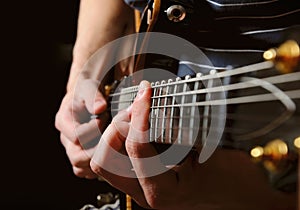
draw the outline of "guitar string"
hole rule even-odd
[[[298,78],[296,77],[294,76],[295,74],[294,72],[292,75],[282,75],[286,78],[282,78],[281,76],[281,80],[285,81],[290,80],[288,81],[296,80],[293,78]],[[279,80],[278,80],[278,76],[274,77],[270,77],[272,78],[267,80],[269,81],[281,81]],[[165,110],[166,106],[156,106],[154,107],[152,104],[152,109],[154,108],[156,108],[156,112],[158,109],[163,107]],[[175,106],[180,107],[182,106],[182,103],[180,106],[180,104],[178,105],[178,104]],[[298,92],[295,95],[297,99],[297,95],[299,95]],[[190,104],[192,105],[193,108],[195,104],[195,103]],[[265,98],[266,95],[265,95],[262,97],[260,98]],[[296,76],[299,74],[297,73],[296,73]],[[157,113],[155,116],[157,117]],[[239,113],[239,117],[241,117],[240,115]],[[174,107],[174,106],[175,105],[171,106]],[[168,106],[169,108],[171,107],[169,106]],[[130,102],[132,102],[131,100]],[[189,105],[188,103],[187,105]],[[116,109],[115,111],[117,111]],[[232,116],[231,118],[233,118]],[[256,120],[257,122],[257,119]]]
[[[154,106],[152,105],[151,109],[155,109],[164,108],[164,110],[168,108],[180,107],[187,106],[196,107],[194,106],[221,105],[239,103],[245,103],[261,101],[267,101],[277,99],[273,94],[260,94],[262,95],[240,97],[238,98],[233,98],[229,99],[230,103],[226,103],[228,99],[223,100],[219,100],[209,101],[208,103],[202,102],[195,103],[170,105],[166,106],[166,104],[162,105]],[[214,92],[221,91],[239,90],[240,89],[260,86],[253,83],[246,82],[242,82],[225,86],[214,87],[207,89],[202,89],[195,91],[186,91],[182,93],[160,95],[156,96],[153,96],[152,99],[157,99],[170,97],[175,96],[181,96],[197,94]],[[284,83],[299,80],[299,73],[294,73],[264,78],[264,82],[265,81],[272,84]],[[162,89],[161,87],[165,86],[168,88],[172,85],[178,85],[178,83],[186,84],[189,82],[194,82],[191,80],[196,80],[196,82],[202,81],[206,79],[215,79],[216,75],[210,76],[212,75],[207,75],[200,78],[195,78],[187,80],[177,81],[177,83],[156,84],[152,86],[154,89],[160,87],[160,91]],[[121,92],[121,95],[130,93],[134,97],[139,87],[135,86],[126,89],[126,91]],[[300,98],[300,90],[295,90],[293,91],[286,91],[285,93],[291,98]],[[132,100],[124,100],[122,101],[112,101],[112,103],[121,103],[128,102],[132,103]],[[181,125],[179,131],[182,129],[187,129],[191,130],[191,125],[187,128]],[[164,130],[164,127],[155,126],[155,130]],[[168,119],[165,115],[161,118],[164,120]],[[219,75],[219,76],[223,77],[224,75],[222,71]],[[227,127],[225,132],[229,132],[228,127]],[[236,71],[231,75],[237,75]],[[242,67],[242,71],[248,71],[243,68]],[[207,128],[200,128],[200,130],[204,130]],[[155,119],[159,121],[159,118],[156,117]],[[212,102],[217,103],[218,104],[212,104]],[[174,115],[171,119],[175,119]],[[182,115],[179,119],[183,119]],[[111,95],[117,95],[116,93]],[[112,111],[118,111],[117,109]],[[154,135],[157,137],[158,134]],[[173,138],[170,136],[171,140]]]
[[[215,74],[211,75],[204,75],[200,77],[198,77],[192,78],[187,81],[191,82],[203,81],[201,82],[203,82],[207,80],[218,79],[222,79],[220,78],[226,77],[243,74],[248,73],[255,71],[268,70],[273,67],[273,63],[269,61],[265,61],[265,62],[258,63],[238,68],[230,70],[230,71],[219,72]],[[135,92],[138,88],[138,86],[134,86],[126,88],[125,89],[125,90],[121,92],[115,93],[110,94],[109,96],[113,97],[114,96],[118,96],[127,93]],[[170,83],[158,84],[153,85],[153,88],[163,87],[174,84],[178,85],[183,84],[187,82],[186,80],[179,80]],[[128,90],[128,92],[124,92],[127,90]]]
[[[193,116],[194,120],[201,120],[206,119],[204,118],[210,119],[214,118],[219,119],[236,120],[242,121],[244,120],[248,122],[249,123],[254,122],[256,123],[261,122],[266,123],[271,116],[266,115],[260,116],[253,116],[253,114],[249,114],[243,113],[244,114],[239,113],[239,114],[227,112],[225,115],[216,114],[202,115],[197,115]],[[158,120],[158,121],[162,119],[175,121],[181,119],[185,120],[190,119],[190,116],[177,116],[173,114],[173,116],[156,116],[152,110],[152,114],[149,118],[149,120]],[[156,106],[155,110],[159,111],[159,107],[160,108],[164,107],[168,109],[175,108],[179,108],[182,106],[180,105],[176,106],[172,105],[174,106],[167,106],[169,107],[161,106]],[[152,125],[153,129],[161,129],[161,127]],[[298,91],[298,96],[294,98],[300,98],[300,91]],[[182,126],[183,130],[190,127],[186,127]],[[227,129],[231,127],[225,127]],[[192,106],[190,107],[194,107],[196,106]]]
[[[156,125],[151,129],[154,129],[155,133],[155,138],[153,139],[158,139],[159,135],[160,136],[157,132],[158,130],[162,130],[164,129],[160,126],[158,124],[161,120],[159,119],[163,119],[166,120],[170,119],[175,120],[173,121],[179,120],[179,122],[183,122],[181,121],[185,119],[181,113],[181,116],[166,117],[167,116],[157,117],[159,115],[157,114],[156,113],[155,117],[149,119],[152,120],[156,120]],[[222,116],[219,115],[215,116],[203,116],[195,117],[195,120],[200,119],[202,120],[206,118],[213,118],[211,117],[217,118],[221,118],[225,119],[225,116]],[[237,133],[237,131],[235,128],[234,132],[230,131],[231,127],[225,126],[225,133]],[[229,114],[228,118],[226,115],[226,119],[235,118],[232,116],[238,116],[239,118],[243,117],[239,114]],[[183,126],[186,124],[183,124],[178,127],[180,127],[179,132],[180,130],[182,134],[182,130],[180,129],[188,129],[190,128],[190,124],[188,127]],[[154,110],[158,112],[160,110],[159,108],[163,108],[166,109],[166,106],[157,106],[155,107],[159,107]],[[300,96],[300,91],[298,91],[296,95],[297,97],[295,98],[299,98]],[[206,131],[207,129],[207,127],[203,127],[205,128],[200,129],[200,131]],[[260,121],[262,121],[257,118],[255,120],[256,124],[257,123]],[[248,122],[252,119],[247,118],[247,122],[250,123]],[[178,109],[180,107],[182,107],[182,105],[178,105]],[[174,106],[169,106],[169,108],[174,108]],[[173,134],[176,130],[172,130]],[[244,115],[244,120],[246,117],[246,115]],[[172,142],[172,138],[170,136],[169,138],[170,140],[170,137]],[[265,96],[261,97],[264,98],[265,98]],[[183,138],[178,138],[181,139]]]
[[[178,97],[184,95],[190,95],[210,93],[214,92],[223,91],[233,91],[248,88],[254,87],[258,87],[260,86],[249,81],[245,81],[247,82],[241,82],[233,84],[231,84],[223,86],[209,88],[205,89],[193,90],[184,92],[176,93],[170,93],[163,95],[156,95],[151,97],[151,99],[162,98],[174,97]],[[265,81],[271,84],[277,84],[289,82],[292,82],[300,80],[300,72],[296,72],[298,73],[291,73],[286,75],[282,75],[270,77],[263,79],[263,81]],[[129,100],[111,100],[111,104],[129,103],[133,101],[131,99]],[[130,94],[126,92],[125,92],[123,95]],[[136,91],[130,93],[137,93],[137,89]],[[115,110],[113,111],[117,111],[119,110]]]
[[[184,92],[176,93],[170,93],[163,95],[156,96],[152,96],[151,99],[165,98],[172,97],[178,97],[186,95],[205,94],[214,92],[227,91],[234,91],[243,89],[248,88],[259,87],[261,86],[250,81],[243,82],[238,83],[215,87],[205,89],[193,90]],[[180,104],[175,104],[174,107],[185,106],[191,106],[220,105],[242,103],[256,102],[276,99],[276,97],[271,94],[259,94],[251,96],[246,96],[235,98],[229,98],[222,100],[214,100],[201,102]],[[270,77],[263,79],[262,80],[267,82],[271,84],[278,84],[290,82],[294,82],[300,80],[300,71],[295,73],[291,73],[286,75],[282,75]],[[296,98],[300,97],[299,90],[297,89],[295,90],[285,91],[286,94],[292,98]],[[112,98],[111,104],[130,103],[132,102],[132,99],[128,100],[113,100]],[[160,108],[164,106],[153,106],[152,104],[151,108]],[[115,109],[110,110],[113,111],[119,111],[121,110]],[[126,92],[121,95],[130,94]],[[137,89],[136,91],[130,93],[137,93]],[[168,108],[172,105],[167,105]],[[155,88],[157,87],[152,87]]]

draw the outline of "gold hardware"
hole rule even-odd
[[[272,48],[266,51],[263,55],[264,59],[270,61],[274,62],[276,68],[282,73],[289,73],[294,71],[296,66],[299,64],[300,58],[300,48],[297,42],[293,40],[288,40],[282,44],[277,48]]]
[[[168,19],[174,22],[178,22],[182,21],[185,17],[186,16],[186,12],[185,8],[180,5],[173,5],[169,7],[166,11]]]
[[[251,149],[250,153],[251,157],[252,155],[253,161],[259,163],[260,161],[269,172],[275,173],[281,170],[283,170],[284,165],[286,165],[282,163],[288,161],[289,151],[289,150],[288,146],[286,142],[280,139],[275,139],[266,144],[264,147],[260,146],[257,146],[252,149]]]
[[[300,136],[298,137],[294,140],[294,146],[299,149],[300,149]]]
[[[256,146],[258,147],[254,147],[250,152],[251,156],[254,158],[258,158],[262,156],[263,156],[264,152],[264,148],[260,146]]]
[[[264,150],[264,155],[271,157],[272,159],[279,160],[281,159],[288,154],[288,147],[286,143],[280,139],[276,139],[272,141],[265,145]]]
[[[116,88],[119,83],[120,82],[116,80],[110,85],[105,85],[104,88],[104,93],[106,97],[109,97],[110,93],[112,93]]]
[[[126,210],[132,210],[132,205],[131,198],[127,193],[126,195]]]
[[[102,207],[103,205],[110,204],[114,203],[118,198],[119,200],[119,196],[118,194],[114,195],[110,192],[106,193],[102,193],[97,196],[97,202],[98,206]]]
[[[105,88],[105,96],[108,96],[110,94],[112,87],[111,89],[111,85],[105,85],[104,90]]]

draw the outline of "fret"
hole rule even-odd
[[[183,105],[180,109],[179,123],[178,128],[178,139],[177,137],[178,142],[176,143],[181,144],[182,144],[183,136],[184,123],[183,119],[184,119],[183,117],[185,109],[185,108]],[[182,92],[186,92],[188,87],[188,85],[186,81],[183,85],[183,87]],[[181,104],[184,104],[185,102],[185,97],[186,99],[185,95],[181,95]]]
[[[121,89],[119,96],[117,95],[113,97],[118,97],[117,103],[111,103],[111,105],[117,105],[117,109],[112,109],[112,111],[116,111],[116,113],[121,110],[128,108],[132,103],[136,95],[136,94],[138,87],[132,87],[128,88],[125,88]],[[128,91],[129,90],[131,91]]]
[[[189,145],[193,145],[194,143],[193,141],[196,136],[194,134],[194,130],[193,130],[195,127],[198,128],[198,125],[195,125],[195,117],[199,115],[198,109],[196,113],[196,106],[192,106],[191,109],[190,115],[190,119],[189,126],[190,124],[189,137]],[[199,88],[199,80],[198,80],[194,82],[194,90],[198,90]],[[197,94],[193,94],[192,99],[192,103],[196,103],[197,101]],[[197,78],[201,78],[202,74],[200,73],[199,72],[196,76]]]
[[[203,118],[202,133],[202,143],[204,144],[206,141],[208,130],[210,106],[209,104],[204,106]],[[206,89],[211,88],[213,87],[213,83],[214,81],[215,80],[211,79],[207,81]],[[205,96],[205,101],[211,101],[211,94],[209,91]],[[215,75],[217,73],[216,70],[211,70],[210,73],[210,75]]]
[[[155,124],[154,131],[155,129],[154,136],[155,139],[153,140],[156,142],[158,142],[159,136],[159,122],[160,124],[159,115],[160,107],[158,106],[162,106],[161,105],[161,98],[158,98],[157,101],[157,105],[158,107],[156,108],[155,111]],[[162,87],[160,87],[158,93],[158,95],[161,95],[162,89]],[[154,83],[157,85],[160,83],[158,82]]]
[[[154,98],[153,97],[152,102],[150,117],[150,142],[156,141],[155,140],[155,120],[156,122],[155,113],[155,109],[152,107],[156,106],[156,100],[158,100]],[[156,96],[157,94],[157,88],[154,88],[154,83],[151,83],[151,87],[153,88],[153,94],[151,95]]]
[[[176,96],[172,97],[172,102],[170,115],[169,130],[169,143],[173,143],[173,138],[174,140],[173,135],[174,135],[173,132],[174,115],[175,113],[175,106],[174,106],[176,102],[176,97],[174,97]],[[173,93],[176,94],[178,90],[178,86],[177,83],[175,83],[173,89]],[[181,79],[182,78],[178,77],[176,78],[176,82],[180,81]]]
[[[165,123],[167,112],[166,114],[167,110],[166,106],[167,104],[167,99],[166,95],[168,94],[169,86],[165,86],[167,87],[162,87],[162,93],[165,97],[164,96],[163,101],[164,105],[162,114],[161,131],[161,142],[164,143],[165,141]],[[160,83],[162,84],[165,84],[166,82],[164,80]]]
[[[132,95],[132,99],[130,104],[132,104],[136,96],[138,91],[139,91],[139,87],[138,86],[134,86],[133,89]]]
[[[174,86],[173,84],[170,84],[174,81],[171,79],[169,79],[167,88],[166,92],[165,96],[166,94],[167,101],[165,105],[166,109],[166,115],[168,120],[165,121],[165,130],[164,141],[167,143],[171,143],[171,132],[172,126],[170,126],[171,119],[174,118],[171,115],[171,110],[172,108],[166,106],[172,104],[173,99],[174,98],[167,95],[170,95],[168,94],[173,92]]]

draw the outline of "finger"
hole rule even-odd
[[[82,82],[77,90],[79,96],[84,103],[89,113],[94,114],[99,114],[103,112],[106,109],[107,105],[105,98],[99,90],[99,81],[89,79]]]
[[[74,94],[68,93],[64,98],[55,119],[55,125],[57,129],[63,133],[67,138],[73,142],[78,141],[78,137],[81,141],[83,145],[84,144],[99,135],[98,129],[95,129],[95,126],[101,128],[106,124],[107,119],[104,117],[100,119],[95,119],[90,121],[92,114],[103,112],[106,108],[106,102],[102,94],[98,91],[96,82],[91,80],[86,80],[76,88],[76,92]]]
[[[148,132],[149,126],[148,120],[149,118],[150,109],[151,87],[149,82],[142,81],[139,87],[139,91],[132,106],[131,113],[131,124],[126,142],[126,149],[129,153],[130,157],[135,158],[140,158],[156,156],[158,154],[152,145],[148,144],[149,138]],[[142,149],[143,151],[139,150]]]
[[[74,120],[73,115],[71,97],[71,95],[66,95],[62,101],[60,108],[55,117],[55,127],[61,132],[70,140],[74,142],[76,141],[77,137],[76,138],[76,133],[74,132],[74,128],[80,124],[78,121]]]
[[[98,177],[98,175],[93,172],[90,167],[83,167],[81,168],[73,166],[73,168],[72,166],[73,172],[77,177],[89,179],[94,179]]]
[[[176,172],[172,170],[168,170],[162,163],[154,147],[150,144],[145,142],[148,138],[147,130],[148,128],[148,119],[150,110],[151,88],[150,84],[148,82],[142,81],[139,87],[139,92],[137,97],[134,102],[132,107],[131,120],[131,126],[129,130],[128,138],[126,140],[126,150],[129,156],[135,172],[137,174],[139,182],[143,190],[147,200],[151,205],[157,205],[152,203],[157,196],[153,193],[157,192],[157,190],[163,194],[171,189],[176,189],[178,181]]]
[[[91,150],[83,150],[80,144],[78,144],[74,143],[69,140],[62,134],[61,135],[61,141],[64,146],[66,150],[66,153],[72,166],[79,167],[89,167],[89,165],[91,154],[89,154],[94,152]]]
[[[101,136],[101,132],[99,128],[99,127],[101,124],[101,120],[97,119],[92,119],[94,120],[90,120],[89,122],[78,125],[75,129],[76,137],[83,148],[88,149],[92,147],[95,147],[99,141]]]
[[[105,168],[111,172],[119,173],[118,168],[120,171],[123,167],[125,171],[129,172],[131,168],[130,162],[127,156],[124,155],[125,152],[124,147],[124,142],[126,138],[125,134],[128,132],[129,126],[129,116],[128,112],[124,110],[116,115],[112,122],[107,128],[103,134],[94,154],[91,161],[92,168],[96,171],[101,171],[102,168]],[[112,165],[112,161],[117,161]]]
[[[135,179],[135,173],[131,170],[132,166],[129,159],[125,154],[124,142],[129,128],[129,124],[130,117],[128,112],[124,110],[116,115],[112,122],[108,127],[103,134],[94,154],[90,162],[90,165],[93,171],[98,175],[102,177],[113,186],[129,195],[134,198],[136,202],[145,207],[148,207],[137,179]]]

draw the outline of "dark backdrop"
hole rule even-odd
[[[9,3],[2,3],[1,22],[1,37],[2,42],[1,71],[1,114],[1,164],[0,209],[21,209],[25,208],[34,209],[78,209],[88,203],[95,204],[97,193],[106,192],[114,190],[106,184],[95,180],[91,181],[74,177],[64,149],[59,140],[59,134],[54,125],[54,118],[63,97],[71,60],[71,49],[75,39],[79,0],[53,0],[51,1],[8,1]]]

